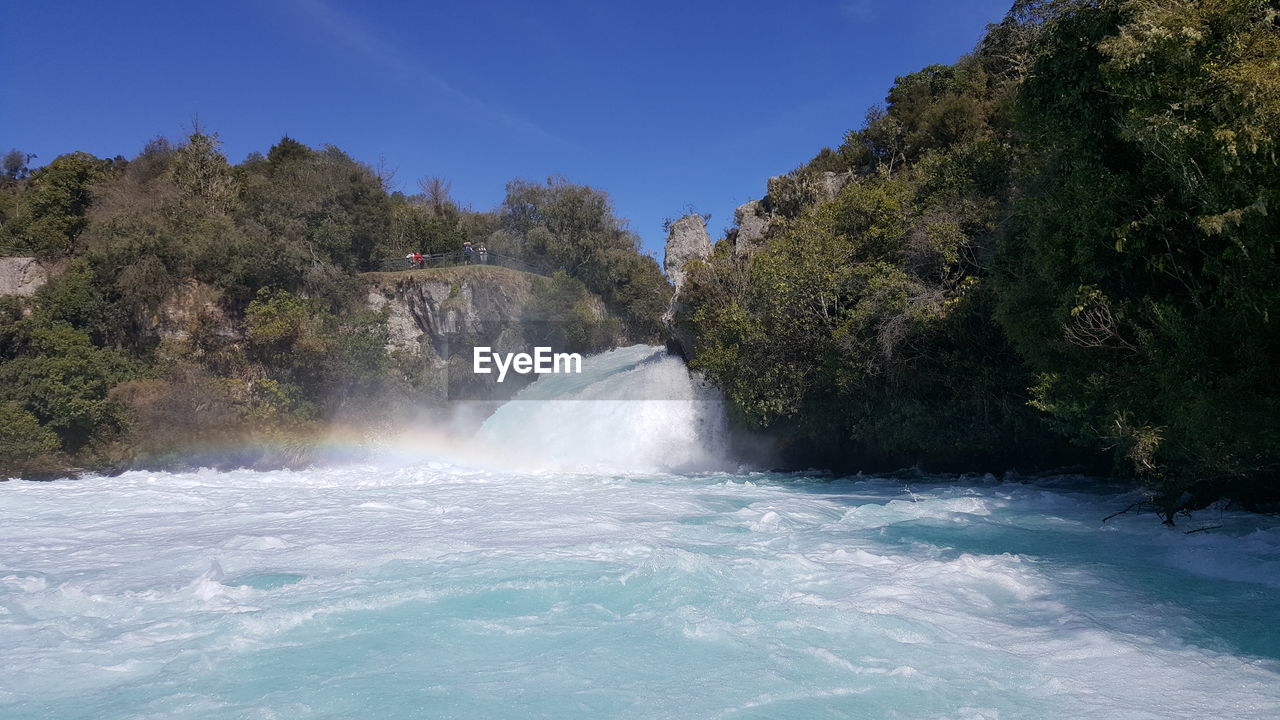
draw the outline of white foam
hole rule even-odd
[[[538,469],[634,472],[693,471],[732,467],[720,450],[725,444],[725,417],[720,395],[691,375],[681,360],[667,355],[664,348],[636,345],[585,358],[581,375],[547,375],[538,379],[487,419],[475,438],[479,446],[490,448],[493,455],[528,471]]]
[[[1262,644],[1277,606],[1270,571],[1280,559],[1280,537],[1274,521],[1224,513],[1225,534],[1171,532],[1147,516],[1100,522],[1116,501],[1028,486],[903,486],[888,481],[808,482],[800,478],[532,473],[369,466],[293,472],[144,473],[57,483],[11,483],[0,489],[0,632],[0,717],[91,717],[102,698],[113,698],[112,717],[296,715],[304,705],[346,715],[351,697],[379,697],[389,718],[448,703],[461,716],[503,715],[482,698],[509,697],[521,715],[663,717],[732,715],[978,717],[1273,717],[1280,713],[1280,650]],[[275,573],[302,579],[261,589],[236,580]],[[1237,582],[1205,583],[1209,565],[1226,569]]]

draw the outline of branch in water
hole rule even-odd
[[[1127,513],[1140,505],[1143,501],[1135,501],[1134,503],[1119,511],[1107,516],[1102,519],[1103,523],[1117,516]]]
[[[1185,532],[1184,534],[1192,534],[1209,530],[1218,529],[1223,527],[1223,525],[1213,525],[1209,526],[1206,526],[1191,530]]]

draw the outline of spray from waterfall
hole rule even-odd
[[[636,345],[585,358],[581,373],[543,376],[493,413],[476,433],[475,444],[489,456],[501,458],[504,464],[530,470],[576,470],[642,472],[688,472],[731,468],[724,454],[728,429],[720,394],[690,373],[681,360],[668,355],[663,347]]]

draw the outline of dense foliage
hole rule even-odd
[[[830,462],[861,466],[914,463],[945,470],[1092,460],[1094,452],[1113,452],[1117,470],[1148,478],[1166,515],[1225,494],[1255,504],[1278,494],[1280,400],[1274,382],[1280,351],[1277,263],[1280,114],[1280,21],[1274,4],[1257,0],[1177,2],[1051,0],[1018,3],[973,52],[952,66],[933,66],[900,78],[863,126],[798,170],[769,184],[767,244],[756,254],[734,253],[732,231],[709,262],[694,264],[680,322],[696,342],[693,362],[724,390],[749,423],[774,429],[805,457],[819,449]]]
[[[598,190],[557,181],[544,186],[514,181],[501,210],[481,213],[458,207],[441,178],[425,178],[415,196],[392,191],[378,173],[332,146],[316,150],[286,137],[267,151],[232,166],[215,136],[198,130],[180,144],[154,139],[135,158],[102,159],[77,151],[32,169],[33,156],[12,150],[0,165],[0,248],[6,256],[36,256],[54,276],[33,298],[0,297],[0,473],[25,473],[146,463],[281,462],[337,415],[385,415],[388,406],[437,401],[445,372],[406,352],[389,352],[386,316],[369,309],[358,273],[410,252],[456,252],[467,239],[520,257],[549,275],[535,280],[529,318],[511,318],[545,330],[538,339],[594,350],[623,338],[652,339],[669,286]],[[525,221],[513,221],[518,206]]]
[[[516,179],[507,185],[506,197],[499,212],[502,231],[494,237],[493,250],[514,255],[536,265],[565,271],[601,297],[622,320],[628,335],[638,339],[656,339],[660,332],[659,319],[670,298],[671,289],[655,260],[639,251],[639,239],[614,214],[608,196],[601,191],[554,178],[541,185]]]

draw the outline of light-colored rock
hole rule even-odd
[[[713,248],[703,217],[696,214],[689,214],[678,219],[671,225],[665,247],[664,268],[675,286],[677,293],[685,278],[684,265],[692,259],[704,259],[711,256]]]
[[[686,278],[685,267],[690,260],[710,258],[714,250],[703,217],[697,214],[688,214],[671,223],[665,248],[664,268],[674,287],[668,306],[661,319],[668,328],[672,327],[675,316],[683,307],[680,297],[681,288]]]
[[[235,337],[239,335],[236,325],[221,306],[222,291],[211,285],[192,279],[186,279],[162,302],[152,319],[152,332],[160,338],[182,340],[188,339],[199,324],[205,322],[210,323],[215,334],[225,337]]]
[[[520,321],[531,298],[534,276],[507,268],[470,266],[413,273],[370,274],[373,281],[368,294],[368,304],[375,310],[388,309],[389,349],[419,351],[427,358],[437,360],[449,357],[449,342],[459,338],[506,351],[522,350],[523,333]]]
[[[367,302],[372,309],[387,312],[389,335],[386,351],[416,357],[430,374],[440,379],[435,396],[439,399],[500,400],[509,398],[537,376],[533,375],[510,375],[499,385],[495,375],[476,375],[472,370],[472,347],[489,346],[494,353],[530,352],[537,338],[547,329],[539,323],[526,321],[538,276],[504,267],[475,265],[404,272],[369,273],[364,276],[369,283]],[[593,296],[588,300],[594,320],[604,320],[608,314],[600,298]]]
[[[769,178],[768,190],[762,202],[763,207],[771,213],[788,217],[796,217],[806,208],[817,203],[832,202],[857,176],[852,172],[837,173],[828,171],[819,173],[807,173],[779,175]]]
[[[763,248],[770,220],[764,210],[760,201],[752,201],[739,206],[735,211],[734,218],[737,228],[733,238],[735,254],[740,258],[747,257]]]
[[[827,170],[814,178],[814,185],[815,199],[819,202],[828,202],[835,199],[844,188],[854,181],[855,175],[852,171],[838,174]]]
[[[33,257],[0,257],[0,295],[7,295],[28,296],[33,295],[50,280],[52,274],[47,267]]]

